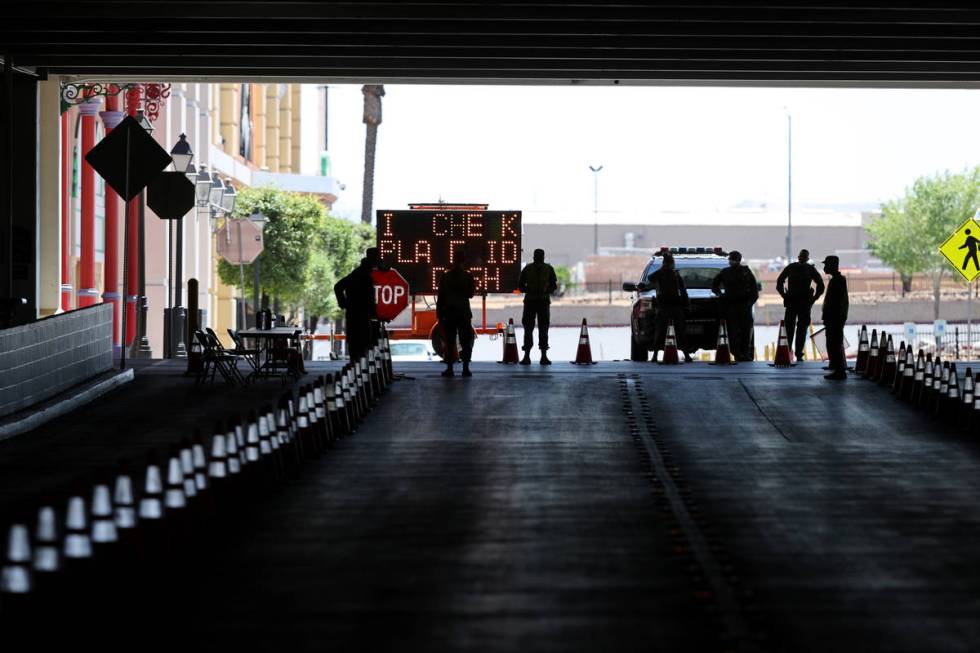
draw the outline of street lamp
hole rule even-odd
[[[207,169],[206,164],[202,164],[197,174],[195,185],[195,195],[198,208],[207,208],[211,185],[211,176]]]
[[[590,165],[589,168],[594,174],[594,254],[598,255],[598,174],[603,168],[603,164],[596,167]]]
[[[222,209],[230,216],[234,211],[237,199],[237,193],[231,180],[226,178],[223,192],[220,203]]]
[[[209,204],[218,210],[222,210],[222,197],[226,188],[216,174],[211,176],[211,184],[209,190]]]
[[[186,173],[190,165],[191,167],[194,154],[189,143],[187,142],[185,134],[181,133],[178,141],[173,147],[170,152],[171,157],[174,165],[174,169],[179,172]]]

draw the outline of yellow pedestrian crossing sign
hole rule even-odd
[[[975,218],[967,219],[938,249],[952,266],[968,283],[973,281],[980,273],[980,224]]]

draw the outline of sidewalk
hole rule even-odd
[[[229,386],[218,380],[213,384],[196,386],[193,377],[183,375],[186,362],[174,360],[136,360],[131,362],[135,379],[86,405],[37,428],[0,442],[0,517],[5,518],[51,492],[55,492],[78,479],[113,467],[122,459],[141,464],[151,450],[161,454],[183,437],[192,437],[197,429],[209,437],[219,420],[224,426],[230,418],[245,416],[249,410],[276,401],[287,389],[312,381],[313,377],[340,368],[343,362],[306,362],[308,374],[297,383],[285,386],[277,380],[263,380],[243,388]]]

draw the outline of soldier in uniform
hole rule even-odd
[[[452,267],[441,275],[438,286],[437,305],[437,317],[443,329],[445,357],[447,367],[442,376],[450,377],[454,375],[452,351],[458,337],[461,349],[460,356],[463,365],[462,376],[467,377],[473,376],[469,366],[473,344],[474,334],[472,323],[472,313],[469,301],[475,294],[475,279],[465,268],[466,256],[463,247],[454,251]]]
[[[811,307],[824,291],[824,284],[820,275],[809,262],[809,252],[805,248],[799,252],[798,261],[790,264],[781,272],[777,279],[776,286],[777,292],[783,297],[785,310],[784,320],[788,339],[793,340],[795,331],[795,354],[798,361],[805,359],[804,347],[811,318]]]
[[[683,280],[676,270],[673,255],[665,252],[661,268],[651,273],[647,279],[647,286],[656,289],[656,297],[657,307],[655,317],[655,348],[653,352],[653,361],[657,363],[657,351],[664,348],[668,322],[673,322],[678,350],[684,352],[685,361],[689,362],[692,360],[688,351],[684,348],[685,340],[685,311],[689,306],[689,298]]]
[[[351,361],[358,361],[367,352],[372,338],[376,313],[374,283],[370,273],[380,261],[377,248],[369,248],[358,267],[335,284],[334,289],[338,304],[345,312],[345,327],[348,352]]]
[[[753,327],[752,307],[758,299],[758,286],[754,276],[749,268],[741,265],[742,255],[737,250],[729,253],[729,267],[719,272],[712,284],[712,292],[721,297],[721,313],[726,322],[731,350],[736,361],[750,361],[754,358],[750,343],[750,337]]]
[[[829,368],[833,371],[824,378],[831,380],[846,380],[846,365],[843,348],[843,330],[847,318],[849,302],[846,279],[839,271],[839,258],[835,256],[827,256],[823,262],[825,273],[830,276],[822,309],[822,319],[824,324],[827,350],[829,359]]]
[[[543,249],[534,249],[533,262],[524,267],[520,275],[518,285],[524,296],[522,323],[524,330],[523,357],[519,364],[526,365],[531,364],[530,351],[533,346],[533,331],[537,320],[541,356],[540,365],[550,365],[551,361],[547,358],[548,342],[548,331],[550,323],[550,296],[557,288],[557,278],[553,267],[545,262],[545,253]]]

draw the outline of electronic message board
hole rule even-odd
[[[468,262],[466,267],[474,276],[478,293],[509,293],[517,289],[521,257],[521,211],[495,211],[471,210],[377,210],[377,242],[383,260],[402,274],[409,284],[413,295],[437,293],[439,276],[452,265],[454,252],[460,247],[464,248]]]

